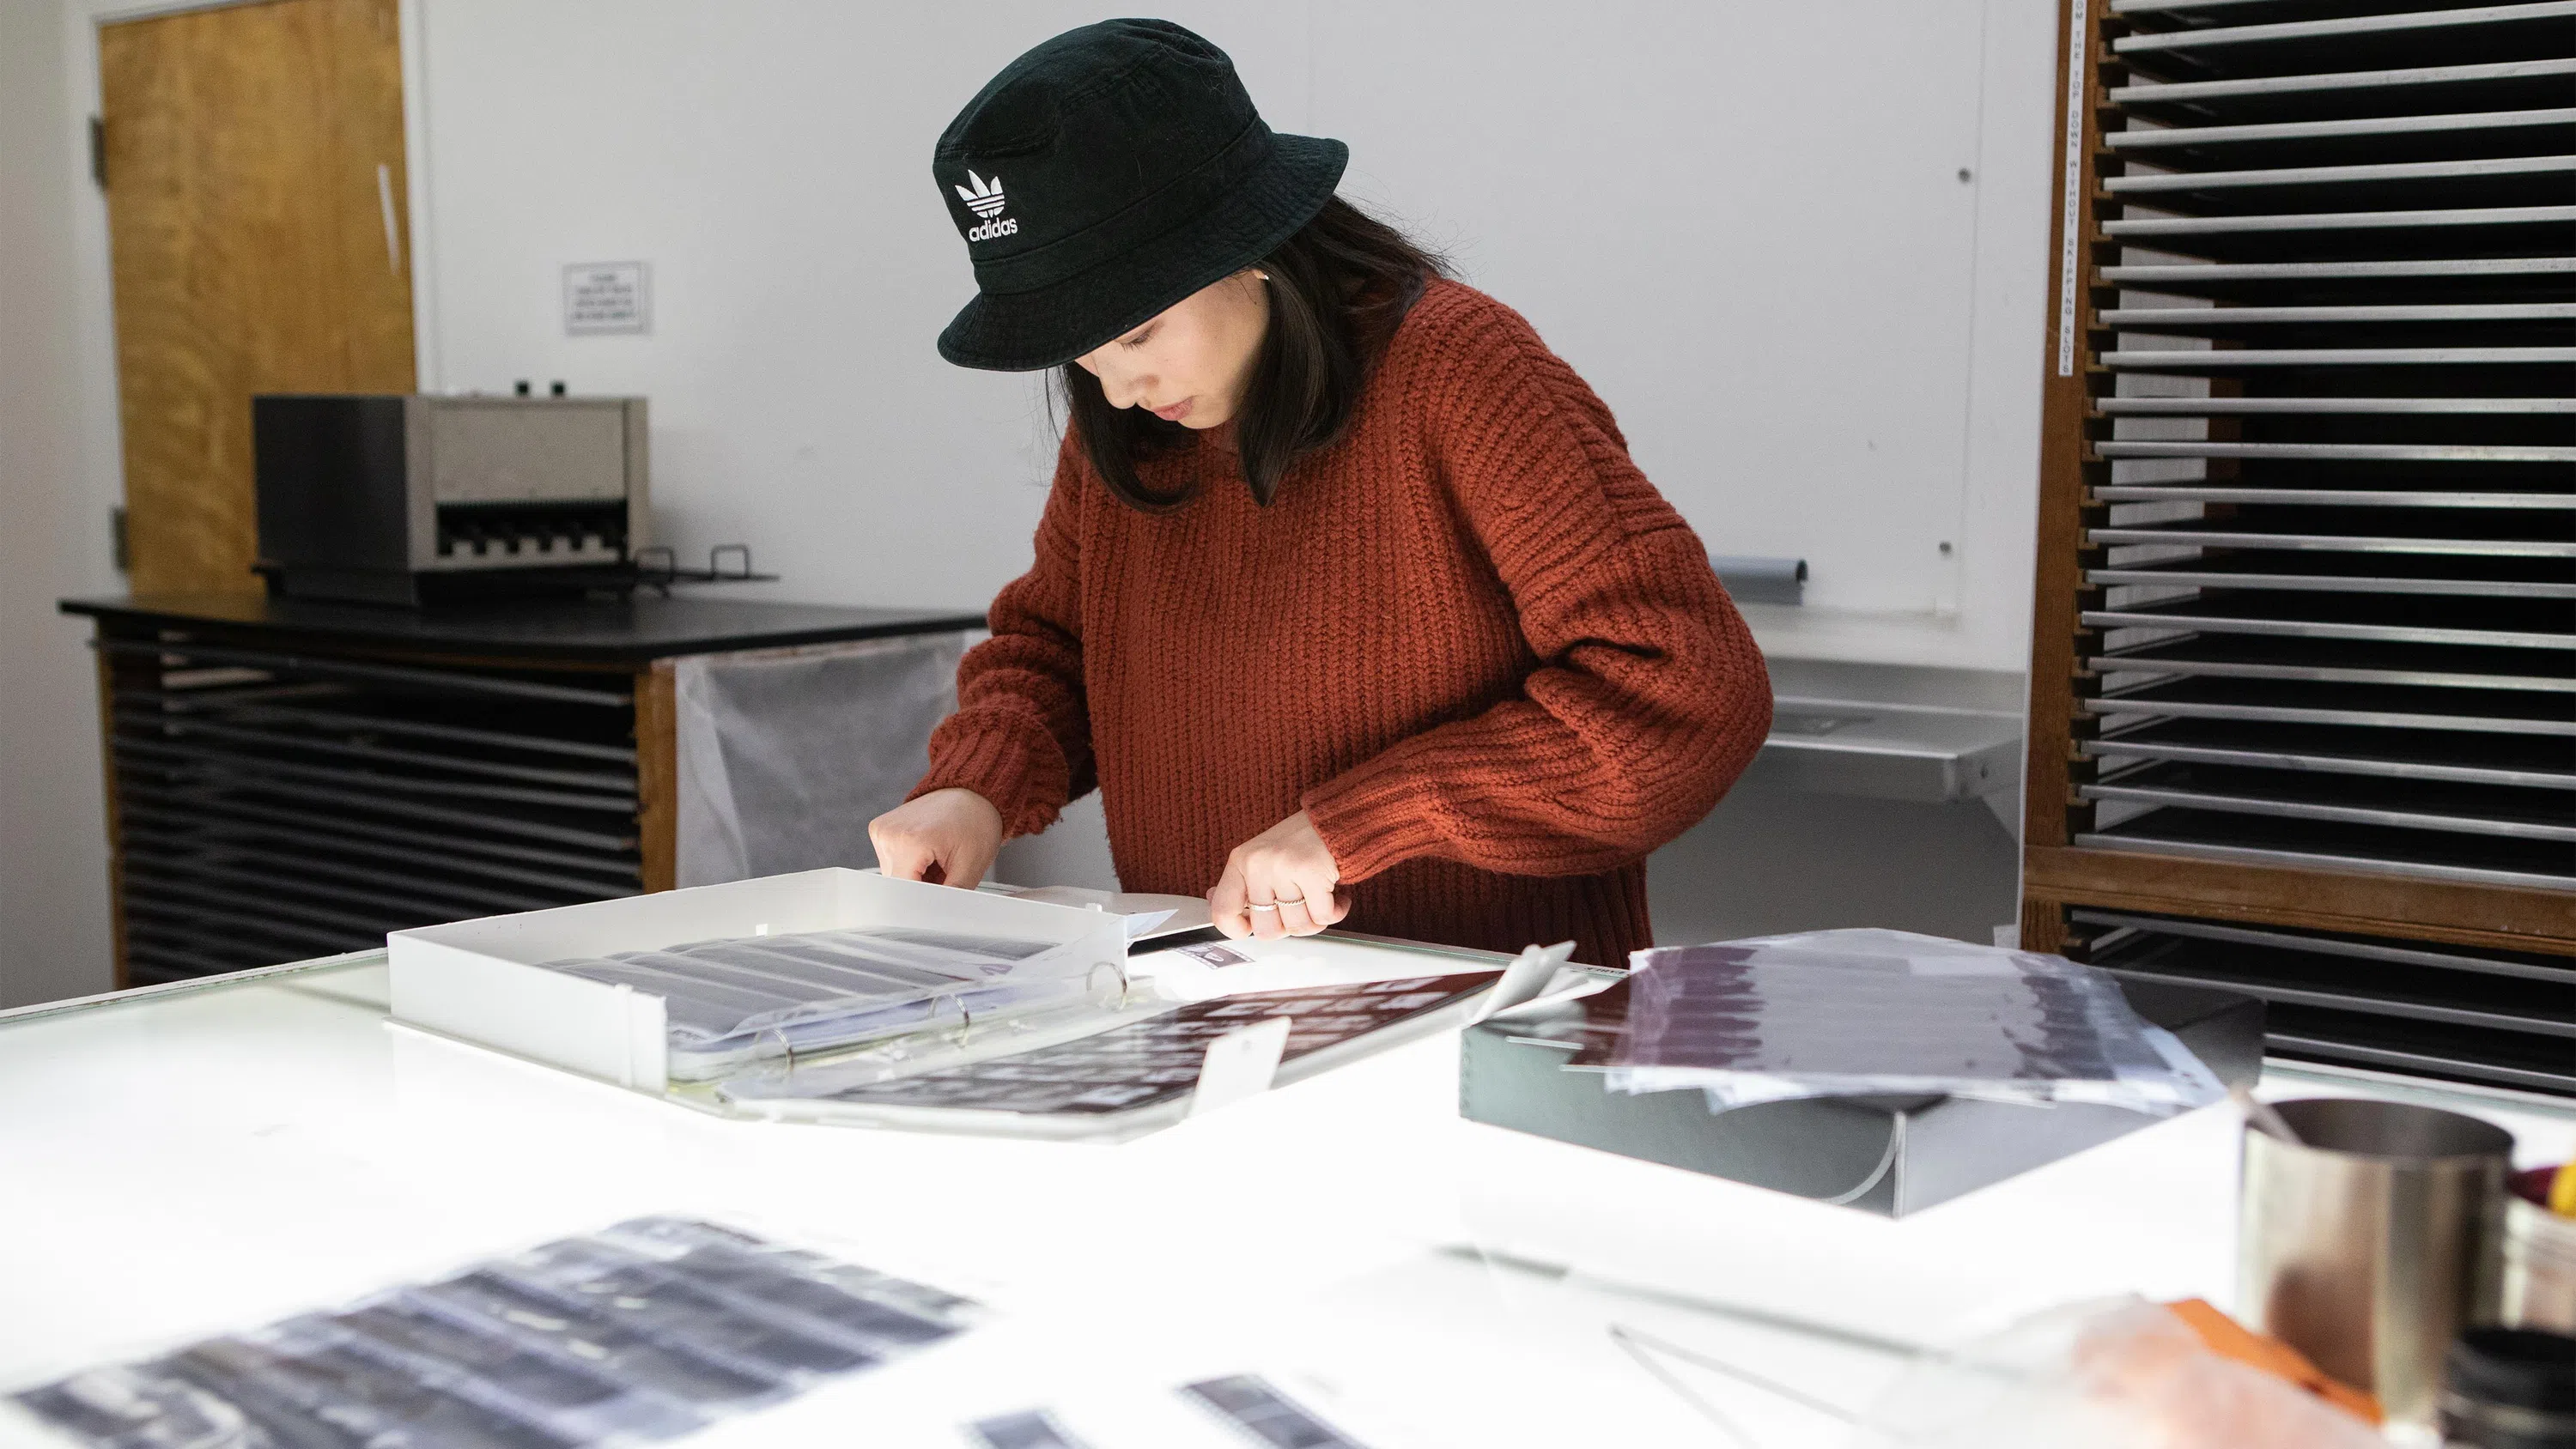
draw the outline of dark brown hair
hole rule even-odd
[[[1337,196],[1287,242],[1255,264],[1269,275],[1270,319],[1234,425],[1243,473],[1257,502],[1266,506],[1299,456],[1334,442],[1348,423],[1368,376],[1405,313],[1431,278],[1447,274],[1445,260]],[[1137,473],[1138,460],[1187,445],[1194,432],[1139,408],[1113,407],[1095,376],[1073,361],[1058,369],[1056,380],[1073,432],[1109,490],[1128,505],[1147,511],[1168,511],[1186,502],[1190,492],[1156,493],[1145,488]]]

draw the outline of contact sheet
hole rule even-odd
[[[90,1449],[173,1449],[185,1445],[289,1446],[436,1445],[444,1449],[543,1449],[668,1439],[930,1346],[975,1324],[981,1312],[969,1299],[699,1220],[654,1216],[487,1261],[432,1282],[394,1288],[343,1309],[202,1340],[148,1360],[89,1370],[16,1394],[19,1405]]]
[[[731,1079],[720,1090],[738,1104],[798,1108],[798,1115],[828,1118],[837,1109],[987,1114],[1113,1126],[1120,1117],[1176,1106],[1196,1090],[1210,1043],[1246,1027],[1280,1017],[1289,1021],[1281,1065],[1292,1068],[1381,1032],[1416,1022],[1478,996],[1494,983],[1494,972],[1476,972],[1244,993],[1178,1005],[1145,1017],[1036,1049],[884,1079],[850,1082],[831,1064]]]

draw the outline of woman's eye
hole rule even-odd
[[[1148,329],[1122,340],[1120,346],[1130,349],[1140,347],[1151,338],[1153,334],[1152,330]]]

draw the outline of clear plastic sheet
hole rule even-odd
[[[1937,1094],[2034,1103],[2085,1101],[2165,1116],[2224,1098],[2225,1086],[2170,1033],[2142,1021],[2107,974],[2057,957],[1885,930],[1840,930],[1635,952],[1623,1024],[1593,1041],[1571,1064],[1604,1066],[1609,1089],[1634,1093],[1697,1088],[1706,1092],[1712,1110],[1799,1097],[1895,1094]]]
[[[997,1022],[1022,1014],[1119,1001],[1126,983],[1114,972],[1087,967],[1054,943],[896,927],[877,927],[717,940],[597,957],[572,957],[544,963],[545,968],[662,997],[667,1014],[670,1076],[685,1081],[709,1080],[759,1061],[846,1048],[912,1034]]]
[[[1175,1005],[1147,982],[1118,1002],[1102,997],[972,1019],[954,1031],[912,1032],[824,1054],[783,1056],[755,1061],[712,1082],[715,1097],[734,1106],[828,1097],[853,1089],[934,1073],[952,1072],[1070,1042],[1083,1040],[1172,1011]]]
[[[2174,1449],[2373,1449],[2388,1442],[2371,1425],[2259,1369],[2215,1353],[2172,1311],[2133,1297],[2071,1305],[2042,1313],[1957,1349],[1927,1354],[1887,1389],[1851,1442],[1856,1449]]]
[[[927,769],[927,741],[934,726],[955,708],[954,680],[959,658],[977,632],[963,631],[795,648],[681,657],[672,666],[677,766],[676,884],[694,886],[829,866],[865,866],[875,862],[866,824],[900,802]]]
[[[721,1083],[720,1094],[736,1104],[805,1102],[826,1113],[832,1106],[958,1109],[1039,1116],[1092,1117],[1135,1111],[1170,1102],[1194,1092],[1210,1041],[1275,1016],[1292,1021],[1281,1059],[1289,1063],[1448,1007],[1488,989],[1494,973],[1475,973],[1325,985],[1139,1007],[1142,1014],[1099,1018],[1106,1027],[1027,1050],[892,1074],[859,1057],[743,1074]]]
[[[19,1403],[78,1443],[97,1449],[334,1449],[339,1446],[435,1445],[457,1449],[546,1449],[667,1439],[933,1344],[971,1325],[980,1314],[968,1299],[694,1220],[651,1217],[481,1264],[435,1283],[397,1288],[345,1309],[200,1341],[144,1363],[96,1368],[16,1395]]]

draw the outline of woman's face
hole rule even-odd
[[[1212,429],[1232,420],[1238,411],[1269,321],[1269,298],[1260,274],[1247,269],[1198,291],[1142,325],[1076,360],[1099,380],[1108,403],[1116,407],[1142,406],[1169,421],[1194,429]]]

